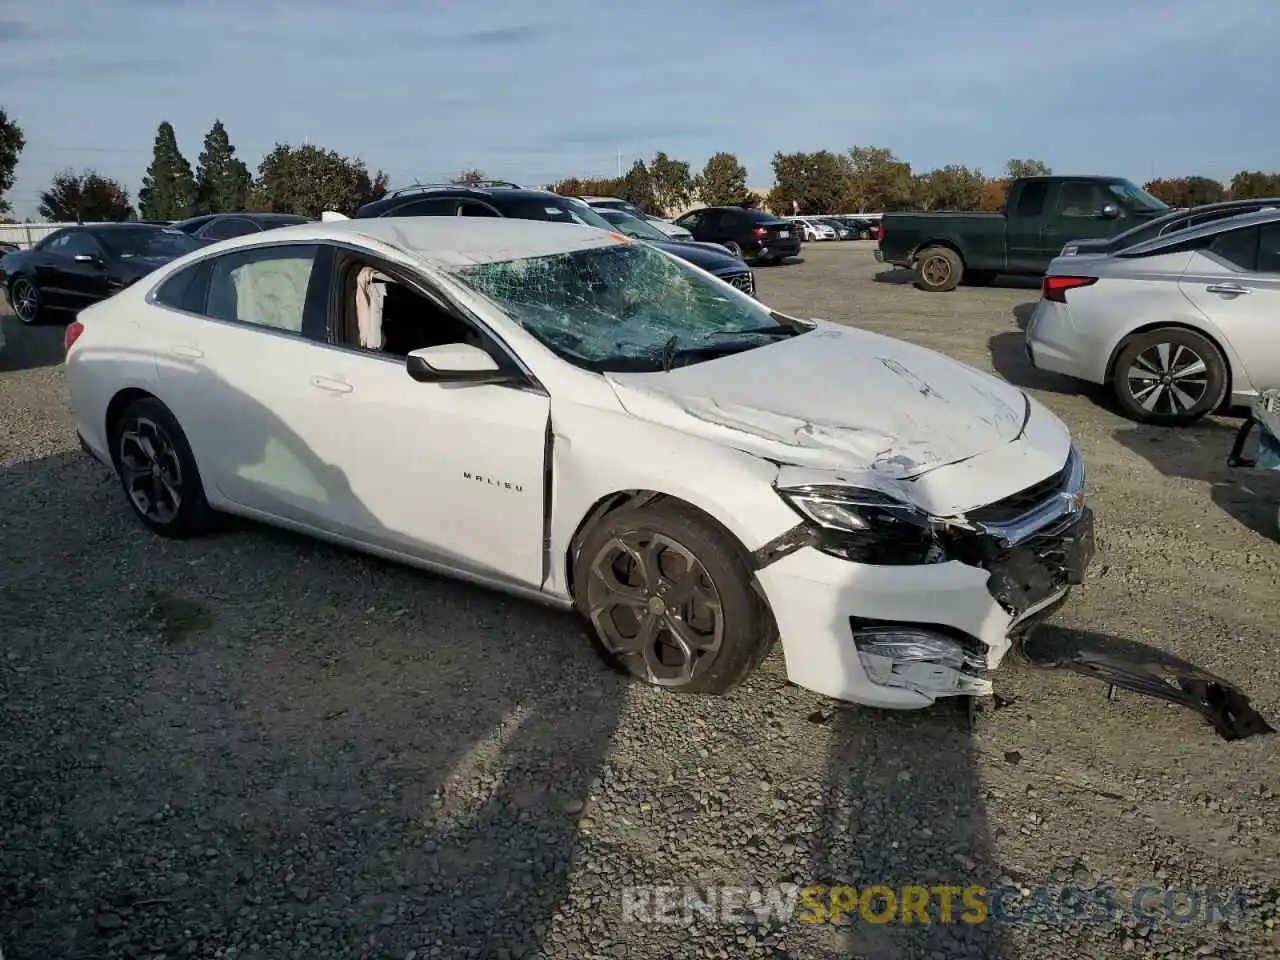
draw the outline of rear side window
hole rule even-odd
[[[155,301],[164,306],[179,310],[198,313],[201,307],[199,292],[200,285],[196,281],[204,263],[199,263],[176,272],[161,283],[154,296]]]
[[[1258,252],[1260,231],[1257,226],[1227,231],[1214,237],[1206,250],[1211,253],[1243,270],[1252,271],[1258,268]]]
[[[251,221],[241,218],[226,218],[212,223],[200,233],[203,238],[214,240],[228,239],[261,231],[259,227]]]
[[[212,318],[261,326],[292,333],[302,332],[307,293],[318,247],[309,245],[291,245],[267,249],[259,248],[226,254],[216,258],[212,262],[205,313]]]
[[[1020,217],[1036,217],[1041,215],[1044,209],[1049,189],[1049,182],[1035,181],[1024,185],[1015,210],[1015,214]]]

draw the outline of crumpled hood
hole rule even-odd
[[[622,405],[635,417],[709,438],[781,463],[818,469],[869,471],[887,480],[904,480],[1000,447],[1018,438],[1027,419],[1028,401],[1020,389],[928,349],[869,332],[821,321],[812,332],[766,346],[662,373],[611,373],[606,375]]]

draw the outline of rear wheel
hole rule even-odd
[[[625,672],[648,683],[678,691],[718,694],[727,692],[747,677],[766,656],[777,634],[768,604],[752,586],[752,576],[741,547],[721,528],[683,503],[662,502],[641,508],[623,508],[607,515],[583,537],[574,572],[577,607],[590,623],[595,639],[608,659]]]
[[[959,283],[964,273],[964,265],[960,256],[948,247],[928,247],[917,256],[915,264],[915,282],[917,287],[928,292],[947,292],[953,290]]]
[[[1203,335],[1184,328],[1168,327],[1145,332],[1130,339],[1119,352],[1113,369],[1112,387],[1119,404],[1125,414],[1136,421],[1168,426],[1188,424],[1215,410],[1223,401],[1227,387],[1226,363],[1219,349]]]
[[[732,255],[741,259],[743,256],[743,252],[741,246],[735,241],[730,240],[728,241],[724,241],[721,245]]]
[[[205,533],[210,525],[211,512],[206,500],[196,462],[181,427],[166,406],[155,398],[143,398],[129,405],[112,428],[110,438],[112,459],[128,501],[137,516],[153,532],[166,537],[185,538]]]
[[[28,326],[38,324],[41,318],[42,308],[38,289],[32,281],[24,277],[18,277],[11,282],[9,288],[9,298],[15,314],[21,323]]]

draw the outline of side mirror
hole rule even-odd
[[[519,377],[501,369],[494,359],[481,348],[466,343],[453,343],[423,348],[410,352],[406,359],[406,371],[415,381],[427,383],[453,383],[492,384],[516,382]]]
[[[73,261],[79,263],[101,264],[100,258],[96,256],[88,254],[79,254],[73,256]]]
[[[1119,206],[1113,203],[1108,203],[1103,206],[1100,214],[1101,218],[1109,220],[1119,217],[1121,212]]]

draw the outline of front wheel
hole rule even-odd
[[[948,292],[956,288],[964,274],[964,265],[960,256],[949,248],[937,246],[926,248],[917,256],[915,266],[915,282],[917,287],[928,292]]]
[[[1186,425],[1215,410],[1224,400],[1228,379],[1225,359],[1219,349],[1203,335],[1185,328],[1169,327],[1145,332],[1130,339],[1119,352],[1114,367],[1112,385],[1117,401],[1125,414],[1135,421],[1166,426]]]
[[[40,322],[42,310],[42,306],[38,289],[32,281],[24,277],[18,277],[11,282],[9,288],[9,298],[15,314],[22,324],[30,326]]]
[[[752,576],[741,547],[724,531],[688,505],[666,502],[639,508],[623,508],[607,515],[583,537],[574,568],[575,597],[579,611],[585,616],[603,653],[616,667],[648,683],[682,692],[723,694],[739,684],[764,660],[776,637],[776,627],[767,604],[752,586]]]
[[[129,405],[112,428],[110,440],[113,462],[130,506],[143,524],[159,535],[174,538],[186,538],[206,532],[210,525],[210,513],[196,463],[185,435],[176,419],[164,404],[154,398],[143,398]]]

